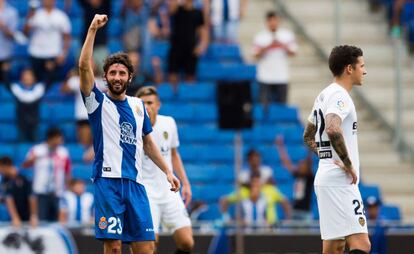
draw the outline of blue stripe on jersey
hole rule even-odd
[[[135,164],[136,160],[137,137],[136,136],[137,124],[132,109],[129,104],[127,98],[123,101],[113,101],[116,106],[119,116],[119,122],[121,134],[120,139],[120,146],[123,151],[122,155],[121,176],[123,178],[136,179],[138,171]]]
[[[103,161],[103,152],[104,144],[103,140],[102,117],[102,105],[104,97],[103,93],[94,85],[92,92],[95,94],[95,98],[99,104],[99,107],[92,113],[88,115],[89,122],[91,126],[93,137],[93,144],[95,155],[93,166],[92,178],[101,177],[102,173]],[[85,103],[85,97],[82,92],[82,97]]]
[[[152,132],[152,126],[147,112],[143,101],[142,104],[143,102],[144,116],[143,125],[142,130],[143,136],[148,134]]]

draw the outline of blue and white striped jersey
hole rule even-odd
[[[121,101],[112,99],[107,95],[103,93],[95,86],[88,97],[83,96],[84,101],[87,111],[93,135],[93,143],[95,154],[93,169],[92,180],[98,177],[113,178],[124,178],[132,180],[142,184],[143,137],[152,131],[151,123],[142,101],[138,98],[127,96],[125,100]]]

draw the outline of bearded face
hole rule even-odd
[[[125,93],[126,90],[130,82],[130,76],[127,67],[122,64],[114,64],[109,67],[109,68],[105,76],[107,81],[109,91],[114,95],[118,96],[124,93]]]

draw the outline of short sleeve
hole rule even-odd
[[[172,117],[171,119],[172,131],[171,146],[172,148],[176,148],[179,147],[179,139],[177,127],[175,120]]]
[[[152,132],[152,126],[150,120],[150,119],[147,112],[143,101],[142,103],[143,105],[144,117],[142,131],[143,136],[145,136]]]
[[[81,92],[82,96],[88,114],[93,114],[103,101],[104,97],[103,93],[97,88],[96,84],[94,84],[93,88],[89,96],[86,96],[82,93]]]
[[[62,30],[61,32],[66,34],[70,34],[72,29],[71,26],[71,24],[67,15],[63,12],[61,12],[61,30]]]
[[[315,109],[316,99],[315,102],[310,113],[307,118],[308,122],[314,124],[312,125],[316,125],[315,120],[314,113]]]
[[[64,210],[64,211],[68,209],[68,202],[65,194],[61,199],[60,197],[59,204],[59,210]]]
[[[348,96],[345,92],[339,91],[331,95],[331,96],[327,102],[327,104],[325,116],[331,113],[338,115],[341,119],[343,121],[347,116],[350,113],[351,107],[348,97],[349,95]]]
[[[297,52],[298,50],[298,46],[295,36],[293,32],[289,31],[287,37],[287,44],[286,44],[289,50],[293,52]]]

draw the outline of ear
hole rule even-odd
[[[353,72],[353,68],[351,64],[347,65],[345,70],[347,74],[351,74]]]

